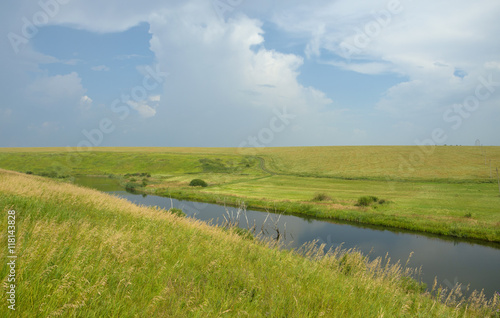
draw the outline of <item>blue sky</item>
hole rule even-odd
[[[423,143],[473,145],[478,138],[484,145],[500,145],[500,47],[499,30],[500,3],[496,1],[411,1],[407,0],[325,1],[253,1],[199,0],[177,1],[117,1],[44,0],[0,3],[2,31],[0,69],[0,88],[3,101],[0,105],[0,147],[53,146],[85,147],[94,146],[201,146],[228,147],[253,146],[373,145],[412,145]]]

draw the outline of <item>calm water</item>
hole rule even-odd
[[[470,284],[471,289],[484,290],[487,296],[491,297],[495,291],[500,291],[500,244],[492,244],[453,239],[368,226],[345,224],[290,215],[279,215],[265,212],[246,210],[246,216],[240,216],[240,223],[241,227],[247,227],[246,217],[252,227],[255,221],[256,229],[260,230],[264,221],[267,217],[265,228],[268,236],[276,237],[273,224],[277,224],[281,234],[281,238],[289,248],[298,247],[313,240],[317,240],[321,243],[325,243],[328,248],[341,245],[345,248],[351,248],[355,247],[372,257],[384,256],[388,253],[393,261],[400,260],[404,264],[412,251],[414,253],[409,264],[412,267],[422,267],[423,274],[421,278],[428,286],[432,286],[435,277],[442,286],[452,288],[457,282],[465,286]],[[156,196],[133,194],[122,190],[114,179],[82,177],[76,179],[75,183],[95,188],[127,199],[137,204],[162,207],[168,209],[172,206],[182,209],[188,216],[218,224],[222,223],[226,210],[223,206],[212,204],[177,200]],[[236,209],[229,206],[228,210],[236,215]]]

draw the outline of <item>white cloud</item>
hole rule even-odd
[[[83,111],[87,111],[91,108],[93,101],[91,98],[86,95],[84,96],[82,96],[80,100],[80,105],[79,105],[81,110]]]
[[[348,63],[344,61],[328,61],[323,63],[330,65],[346,70],[348,70],[363,74],[374,75],[389,73],[395,72],[395,68],[392,64],[380,62],[356,63],[354,62]]]
[[[305,51],[312,59],[316,56],[322,61],[333,54],[338,57],[326,63],[338,68],[371,75],[393,73],[407,78],[406,82],[401,82],[388,90],[384,96],[377,104],[377,109],[397,117],[426,116],[441,116],[443,109],[462,99],[475,89],[479,76],[486,76],[499,65],[500,42],[498,36],[500,32],[500,25],[497,21],[500,14],[500,2],[485,0],[474,2],[459,0],[455,2],[426,0],[416,2],[404,0],[391,2],[401,4],[394,13],[390,13],[389,1],[355,1],[341,0],[336,2],[318,1],[313,5],[294,6],[274,16],[274,20],[282,29],[298,36],[308,33],[309,41]],[[346,43],[353,49],[346,60],[345,47]],[[322,52],[330,52],[324,57]]]
[[[152,96],[148,99],[151,101],[156,102],[160,102],[161,98],[161,96],[159,95],[155,95],[153,96]]]
[[[152,37],[150,46],[161,69],[170,74],[161,88],[144,101],[129,104],[140,116],[130,116],[126,124],[129,131],[136,130],[134,135],[157,135],[163,132],[167,137],[183,128],[191,132],[175,139],[181,145],[196,144],[201,140],[208,145],[216,145],[221,140],[226,145],[237,145],[241,139],[268,125],[274,109],[284,107],[298,116],[288,130],[275,138],[277,144],[347,144],[378,137],[376,131],[398,127],[397,121],[410,132],[426,130],[428,116],[435,116],[439,121],[444,110],[473,92],[479,76],[491,73],[498,80],[500,43],[498,39],[500,6],[498,2],[486,0],[475,2],[459,0],[453,2],[424,0],[418,1],[401,0],[402,11],[392,15],[387,23],[347,60],[342,58],[342,43],[355,44],[356,36],[368,32],[364,29],[383,17],[382,10],[389,10],[387,0],[357,1],[341,0],[337,1],[315,0],[306,3],[296,0],[270,2],[262,1],[245,2],[221,20],[208,0],[134,2],[113,0],[102,2],[89,0],[70,3],[48,22],[98,32],[119,32],[143,22],[149,23]],[[266,49],[263,26],[267,19],[275,23],[292,40],[303,44],[305,58],[314,60],[332,67],[369,75],[394,74],[401,77],[401,82],[391,88],[377,101],[367,102],[372,109],[361,114],[354,109],[341,110],[320,90],[300,84],[298,78],[304,63],[303,56]],[[0,77],[1,85],[9,96],[8,105],[12,105],[16,98],[28,99],[27,108],[39,108],[43,110],[86,109],[97,112],[77,73],[50,76],[39,70],[38,65],[52,63],[75,63],[80,61],[63,61],[35,52],[28,43],[18,64],[0,63],[1,73],[13,75]],[[493,118],[495,103],[499,98],[496,93],[477,111],[478,118]],[[16,7],[31,7],[28,11],[19,10],[22,16],[40,9],[35,2],[26,2]],[[4,12],[2,26],[20,30],[21,26],[11,27],[15,18]],[[133,59],[140,56],[124,52],[116,59]],[[139,117],[149,118],[147,126],[132,122]],[[11,48],[0,42],[3,54],[12,54]],[[91,69],[105,72],[109,67],[98,64]],[[362,127],[365,133],[353,134],[353,127]],[[49,118],[39,119],[38,127],[43,122],[54,122]],[[370,122],[377,117],[377,123]]]
[[[162,68],[171,74],[165,85],[166,97],[165,102],[167,111],[177,113],[181,112],[206,114],[202,121],[209,119],[222,125],[232,125],[228,119],[237,109],[243,114],[260,114],[268,117],[273,108],[280,108],[286,105],[289,110],[299,114],[304,114],[324,107],[333,103],[323,93],[313,88],[300,85],[297,80],[303,60],[298,56],[264,49],[262,45],[264,40],[260,21],[240,15],[224,23],[201,2],[196,7],[191,3],[178,9],[175,13],[155,14],[150,19],[152,37],[151,48]],[[241,127],[255,127],[255,124],[245,121],[237,124]]]
[[[110,68],[104,65],[97,65],[99,66],[95,66],[91,67],[91,70],[96,71],[109,71],[110,69]]]
[[[128,105],[138,112],[139,115],[143,118],[147,118],[154,117],[156,114],[156,108],[158,107],[160,100],[161,100],[159,95],[154,95],[145,100],[136,102],[137,101],[128,101]]]
[[[76,72],[72,72],[72,73],[64,75],[47,76],[41,77],[32,82],[27,88],[26,91],[28,98],[32,101],[33,105],[50,109],[53,109],[61,107],[76,107],[80,105],[80,102],[86,91],[81,84],[81,79]]]

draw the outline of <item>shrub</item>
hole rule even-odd
[[[151,174],[146,172],[141,173],[137,172],[135,173],[129,173],[125,174],[125,177],[129,177],[133,176],[140,177],[151,177]]]
[[[65,178],[69,177],[71,173],[70,169],[64,166],[57,164],[53,164],[53,165],[49,167],[44,171],[37,173],[39,175],[44,177],[55,178]]]
[[[133,182],[129,182],[125,185],[125,189],[128,191],[131,191],[132,192],[136,190],[136,189],[140,187],[140,184]]]
[[[378,198],[374,196],[363,196],[359,198],[357,204],[355,205],[360,206],[369,206],[371,203],[379,201],[378,200]]]
[[[315,193],[315,197],[314,195],[313,201],[324,201],[331,200],[331,196],[330,198],[327,194],[323,193],[317,193],[316,195]]]
[[[26,174],[30,175],[34,173],[31,171],[26,171]]]
[[[204,180],[200,179],[193,179],[189,184],[189,186],[196,186],[207,187],[208,185]]]
[[[465,214],[464,217],[467,218],[471,218],[472,217],[472,213],[469,212]]]

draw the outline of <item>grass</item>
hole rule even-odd
[[[488,182],[490,177],[489,160],[492,160],[493,169],[500,164],[500,147],[485,147],[445,146],[435,147],[432,152],[413,146],[348,146],[346,147],[301,147],[279,148],[265,148],[260,152],[261,156],[265,157],[268,168],[277,173],[300,176],[325,177],[332,177],[348,179],[403,180],[421,180],[461,182],[465,181]]]
[[[0,169],[0,209],[2,213],[0,238],[5,247],[7,240],[7,210],[16,210],[16,229],[18,264],[16,271],[16,317],[217,317],[221,316],[324,317],[495,317],[494,311],[499,308],[500,299],[496,296],[488,302],[479,293],[461,303],[440,289],[433,289],[433,295],[421,293],[422,287],[407,276],[412,271],[399,264],[390,264],[387,259],[369,260],[357,251],[336,250],[325,255],[312,246],[304,247],[300,252],[280,249],[258,240],[248,240],[235,233],[158,209],[133,205],[128,201],[86,188],[78,187],[59,181],[7,171]],[[7,262],[1,262],[0,274],[5,286],[8,271]],[[0,317],[13,316],[5,304],[0,307]],[[0,249],[1,258],[5,260],[7,249]]]
[[[254,208],[278,208],[284,211],[317,217],[394,227],[455,237],[470,238],[500,243],[500,216],[498,209],[500,198],[493,170],[500,162],[500,147],[435,147],[431,153],[418,147],[381,146],[377,147],[318,147],[262,148],[249,155],[243,150],[235,148],[95,148],[91,151],[69,152],[60,148],[0,148],[0,167],[18,171],[60,177],[79,175],[115,175],[132,184],[137,191],[211,202],[225,201],[237,204],[241,201]],[[374,196],[389,204],[359,205],[358,198]],[[188,185],[192,179],[203,179],[210,187],[194,189]],[[151,176],[144,180],[143,175]]]

